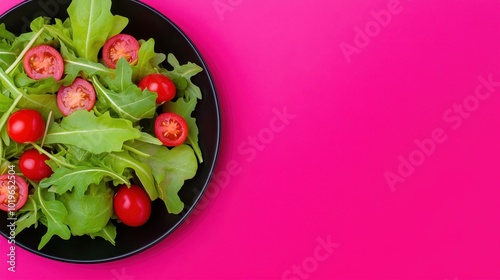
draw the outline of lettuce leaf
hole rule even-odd
[[[130,121],[123,119],[110,118],[109,111],[97,118],[93,112],[88,112],[84,110],[79,110],[74,112],[70,115],[62,119],[61,123],[52,122],[46,135],[45,144],[62,144],[73,145],[86,150],[95,154],[116,151],[121,151],[124,142],[133,139],[139,138],[141,135],[139,129],[133,127]]]

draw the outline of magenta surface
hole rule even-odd
[[[210,67],[219,93],[223,122],[222,148],[213,184],[189,220],[162,242],[150,249],[124,260],[94,265],[69,264],[46,259],[16,248],[16,273],[7,271],[8,250],[5,238],[0,238],[0,279],[285,279],[500,279],[500,2],[495,0],[464,1],[396,0],[347,1],[335,0],[304,1],[222,0],[158,1],[146,0],[147,4],[157,9],[178,25],[196,44]],[[12,8],[20,0],[1,0],[0,13]]]

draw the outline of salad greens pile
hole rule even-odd
[[[116,185],[136,183],[145,189],[151,200],[160,199],[164,202],[169,213],[179,214],[185,206],[177,194],[185,181],[194,177],[203,158],[198,143],[198,128],[192,115],[198,100],[202,98],[200,89],[190,79],[204,69],[193,63],[180,64],[173,54],[156,53],[154,39],[139,40],[140,46],[137,63],[132,65],[122,58],[115,69],[108,68],[98,59],[99,52],[108,38],[120,33],[128,24],[128,18],[111,14],[111,0],[73,0],[68,9],[69,18],[64,20],[39,17],[31,22],[30,31],[17,36],[7,30],[4,24],[0,24],[0,151],[1,158],[0,174],[6,173],[7,166],[16,165],[21,154],[28,149],[34,148],[50,157],[47,163],[55,173],[39,182],[30,182],[30,194],[26,203],[17,213],[17,233],[29,227],[46,226],[47,231],[40,241],[38,249],[43,248],[55,234],[66,241],[72,235],[86,235],[104,238],[114,245],[116,234],[116,217],[113,213],[113,197]],[[59,50],[64,60],[64,76],[60,81],[50,78],[35,80],[28,77],[20,62],[28,49],[39,44],[48,44]],[[47,129],[43,139],[36,143],[20,144],[11,140],[6,131],[7,118],[14,112],[25,107],[39,111],[47,122]],[[95,106],[91,111],[79,110],[66,117],[59,111],[56,100],[56,93],[60,87],[69,85],[79,76],[93,83],[97,96]],[[185,144],[172,148],[167,148],[152,134],[151,125],[160,110],[174,112],[184,117],[189,127],[189,133]],[[176,98],[159,107],[155,102],[156,93],[140,89],[137,85],[141,78],[152,73],[162,73],[174,81],[177,91]],[[169,71],[161,65],[166,61],[171,66]]]

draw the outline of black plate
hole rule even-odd
[[[201,88],[203,98],[198,104],[194,114],[198,122],[200,147],[203,153],[204,162],[200,165],[196,176],[187,182],[178,194],[186,205],[184,211],[178,215],[168,214],[162,201],[156,200],[153,204],[152,215],[149,221],[143,226],[135,228],[117,225],[116,247],[101,238],[92,239],[88,237],[72,237],[66,241],[55,235],[42,250],[37,251],[38,243],[47,230],[42,224],[37,229],[31,228],[23,230],[15,239],[17,245],[39,255],[56,260],[78,263],[93,263],[110,261],[126,257],[147,249],[160,241],[170,234],[186,219],[200,199],[209,182],[214,169],[219,148],[221,122],[216,90],[208,69],[199,52],[186,35],[173,23],[167,18],[152,8],[142,3],[129,0],[115,0],[112,9],[113,14],[121,15],[129,18],[129,24],[124,32],[132,35],[139,39],[145,39],[154,38],[156,42],[155,51],[163,53],[173,53],[182,65],[189,61],[197,64],[205,70],[193,78],[193,82]],[[46,5],[46,1],[26,1],[15,7],[0,17],[0,23],[5,23],[8,30],[17,34],[28,31],[29,23],[34,18],[38,16],[46,16],[64,19],[68,17],[66,10],[70,1],[54,1],[50,3],[66,3],[59,5]],[[8,236],[7,217],[6,212],[0,211],[0,231],[3,236]]]

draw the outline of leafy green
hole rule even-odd
[[[158,185],[158,195],[164,202],[167,208],[168,212],[175,214],[179,213],[184,209],[184,204],[180,199],[177,193],[183,185],[185,180],[193,178],[196,173],[198,166],[195,154],[191,148],[186,145],[182,145],[169,149],[163,146],[159,146],[145,143],[134,143],[132,146],[136,149],[151,156],[147,157],[136,155],[134,156],[141,161],[146,163],[151,167],[152,173]]]
[[[69,227],[72,234],[78,236],[88,234],[95,234],[102,230],[107,224],[113,214],[113,190],[105,185],[92,185],[89,187],[91,191],[83,196],[78,195],[73,192],[67,192],[60,196],[60,200],[66,208],[68,212],[65,222]]]
[[[95,75],[92,80],[99,98],[98,102],[103,102],[108,106],[121,118],[136,122],[142,119],[149,119],[154,117],[156,106],[156,101],[157,95],[147,90],[142,91],[138,86],[133,83],[131,79],[132,75],[132,69],[125,59],[120,59],[117,65],[116,77],[111,79],[107,79],[109,88],[105,87]],[[101,106],[98,108],[102,108],[105,106]]]
[[[168,54],[167,59],[168,63],[173,67],[172,71],[163,70],[162,73],[168,76],[173,81],[176,86],[177,92],[177,96],[186,99],[187,102],[191,99],[202,99],[202,96],[200,88],[194,84],[191,80],[192,77],[199,73],[203,71],[203,68],[193,63],[189,62],[185,64],[181,65],[173,54]]]
[[[110,242],[113,245],[115,245],[115,240],[117,233],[116,228],[112,222],[111,219],[100,231],[93,233],[89,234],[93,239],[96,237],[101,237],[106,240]]]
[[[130,121],[122,119],[111,118],[108,112],[97,118],[93,112],[88,112],[84,110],[79,110],[66,117],[59,123],[53,122],[50,126],[45,139],[45,144],[62,144],[73,145],[96,154],[115,151],[121,151],[124,142],[133,139],[138,138],[142,135],[139,130],[133,127]]]
[[[146,41],[140,40],[139,42],[141,45],[138,54],[138,60],[137,64],[133,68],[133,80],[138,82],[148,74],[156,73],[159,64],[165,60],[165,55],[161,53],[155,53],[154,46],[155,48],[155,42],[153,38]]]
[[[115,17],[111,12],[111,1],[95,0],[73,0],[67,10],[69,15],[73,32],[73,40],[76,51],[78,55],[91,61],[96,62],[99,51],[111,34],[115,34],[122,31],[124,25],[124,21],[123,17]]]
[[[71,233],[68,227],[64,222],[66,220],[68,213],[64,205],[61,201],[55,199],[55,194],[49,192],[45,189],[40,188],[36,188],[35,195],[35,201],[39,206],[46,219],[47,232],[43,235],[39,244],[38,250],[42,249],[49,241],[53,237],[51,236],[57,235],[63,239],[67,240],[71,237]]]
[[[40,183],[39,188],[47,188],[51,186],[57,194],[63,194],[68,191],[73,190],[74,196],[82,198],[88,187],[92,184],[97,184],[102,181],[104,177],[115,179],[124,184],[129,184],[128,180],[127,180],[120,175],[115,173],[111,168],[104,166],[78,166],[74,168],[61,167],[55,170],[55,172],[48,178],[43,179]]]
[[[108,166],[115,170],[121,174],[123,174],[127,168],[132,169],[139,180],[141,184],[148,194],[152,201],[158,198],[158,194],[154,180],[153,175],[152,177],[151,169],[148,164],[139,161],[130,156],[129,152],[122,152],[118,153],[111,153],[106,156],[103,162]]]
[[[88,76],[98,75],[107,76],[114,76],[116,72],[112,69],[108,68],[101,64],[96,62],[91,61],[88,59],[79,57],[64,44],[61,44],[61,54],[63,58],[65,63],[65,67],[64,72],[66,75],[70,75],[73,79],[82,73]]]

